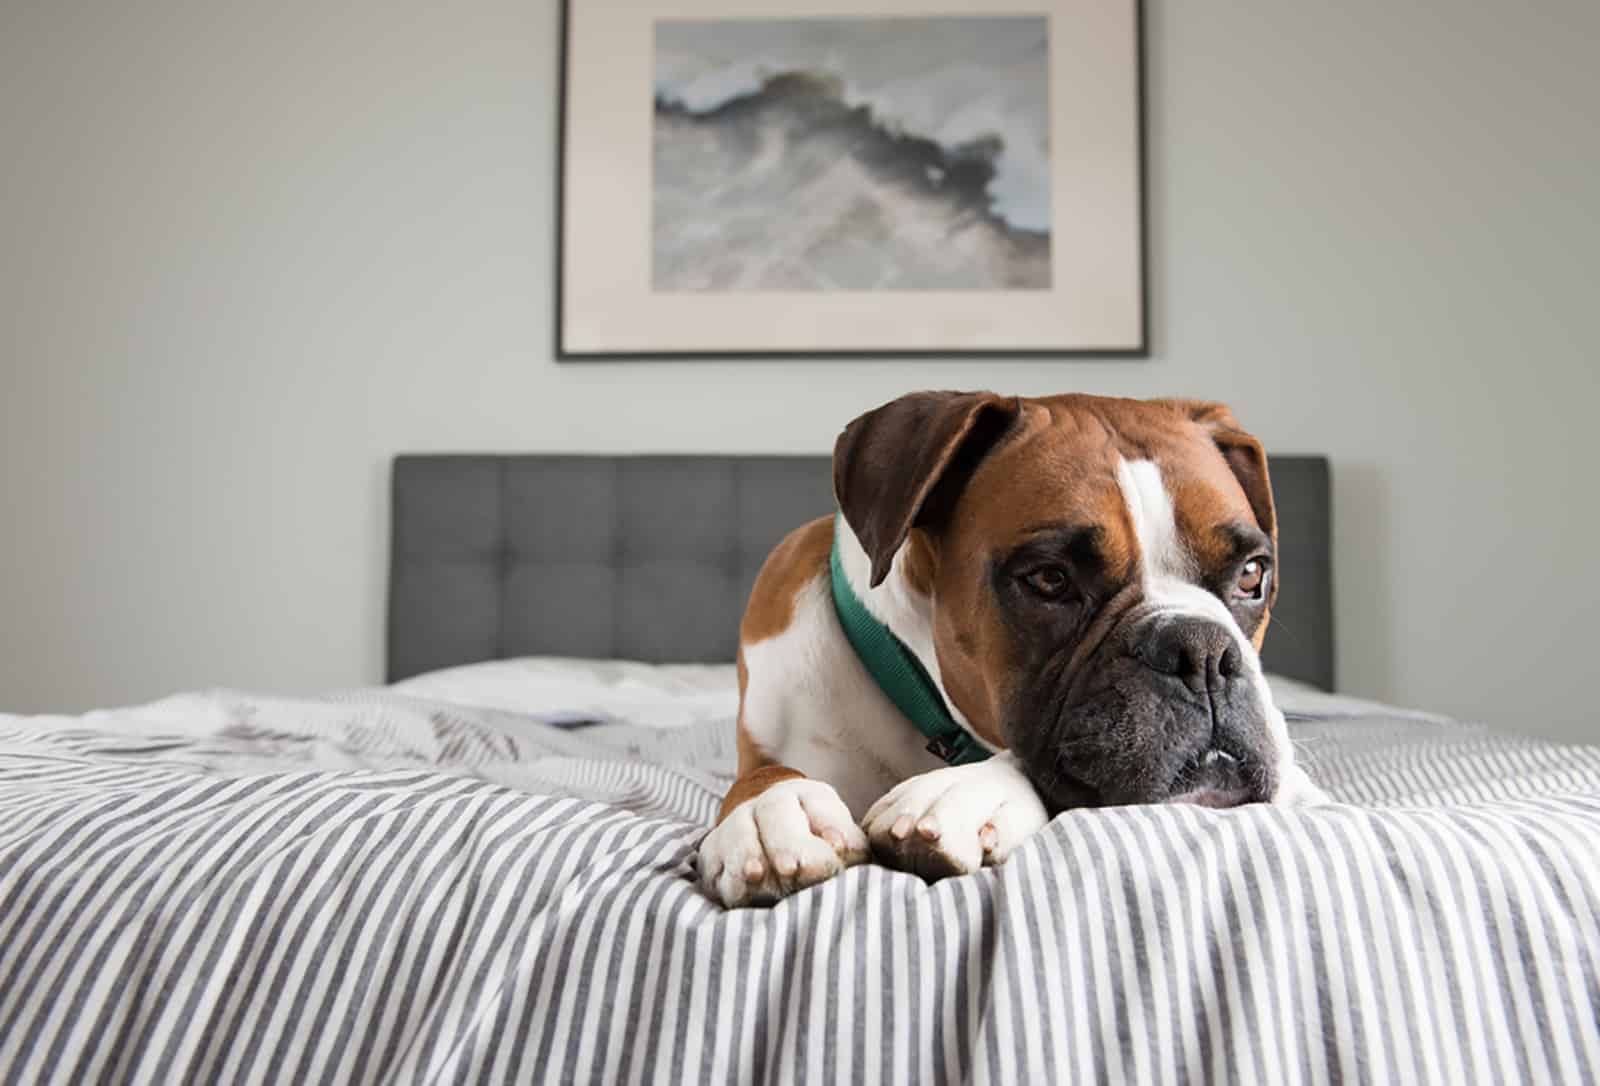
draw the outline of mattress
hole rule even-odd
[[[1600,1061],[1600,748],[1562,746],[1281,684],[1279,693],[1304,758],[1337,803],[1321,809],[1143,807],[1065,812],[1000,868],[935,884],[869,864],[768,909],[723,911],[694,887],[691,862],[734,766],[732,670],[514,661],[305,700],[213,691],[76,717],[0,717],[0,1081],[421,1081],[1225,1081],[1594,1081]]]

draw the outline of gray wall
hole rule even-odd
[[[466,4],[145,2],[77,4],[8,0],[0,10],[0,518],[0,709],[78,709],[215,683],[305,692],[379,677],[387,460],[397,450],[820,451],[853,413],[915,386],[1198,395],[1228,399],[1275,450],[1329,452],[1336,463],[1341,674],[1348,689],[1557,735],[1595,736],[1595,428],[1600,66],[1600,6],[1592,1],[1151,3],[1149,20],[1156,352],[1151,362],[553,365],[550,356],[556,13],[553,0],[467,0]]]

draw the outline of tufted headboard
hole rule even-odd
[[[828,457],[722,456],[403,455],[394,460],[387,658],[389,681],[437,668],[522,655],[559,655],[667,662],[732,661],[744,600],[767,553],[790,529],[833,508]],[[1269,670],[1330,689],[1334,683],[1328,463],[1321,457],[1273,457],[1271,467],[1279,513],[1281,590],[1264,657]]]

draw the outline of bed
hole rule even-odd
[[[768,909],[722,911],[694,887],[691,862],[733,769],[733,636],[742,597],[767,549],[785,529],[830,506],[826,462],[813,458],[419,457],[395,462],[387,686],[296,699],[214,689],[75,717],[0,717],[0,1081],[736,1081],[1587,1082],[1600,1070],[1600,751],[1493,733],[1474,725],[1334,695],[1327,464],[1313,457],[1272,460],[1283,539],[1283,593],[1266,660],[1304,758],[1337,803],[1311,810],[1156,807],[1066,812],[999,869],[935,884],[869,864]]]

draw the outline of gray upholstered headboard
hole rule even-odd
[[[414,455],[398,457],[394,463],[387,669],[391,681],[436,668],[524,655],[561,655],[668,662],[731,662],[745,598],[768,551],[794,526],[832,510],[831,475],[827,457],[679,456]],[[1328,463],[1321,457],[1273,457],[1271,465],[1280,523],[1281,592],[1264,656],[1269,670],[1331,689],[1334,678]]]

